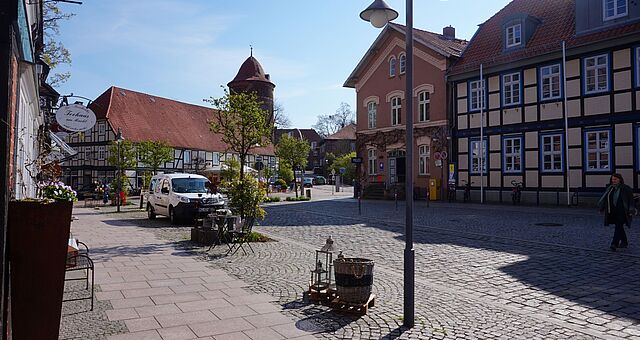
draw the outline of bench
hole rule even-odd
[[[577,206],[579,205],[579,201],[580,197],[589,198],[599,198],[602,196],[604,192],[592,191],[581,191],[577,190],[573,192],[571,201],[572,205]],[[574,202],[575,199],[575,204]]]
[[[91,287],[90,296],[75,298],[64,299],[63,302],[70,301],[74,301],[90,299],[91,301],[91,311],[94,307],[94,264],[92,260],[89,256],[89,250],[86,244],[75,239],[70,239],[68,250],[64,281],[83,280],[86,282],[85,289],[89,290],[89,275],[91,275]],[[80,277],[67,277],[68,273],[76,271],[82,271],[84,275]]]

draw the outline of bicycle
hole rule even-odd
[[[512,201],[513,205],[518,205],[522,202],[521,201],[522,182],[517,182],[516,180],[512,180],[511,183],[513,185],[512,194]]]
[[[465,203],[468,201],[470,201],[471,185],[474,182],[469,182],[465,180],[461,180],[464,184],[464,189],[463,202]]]

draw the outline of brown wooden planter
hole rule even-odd
[[[11,274],[11,316],[13,339],[17,340],[28,339],[58,339],[64,284],[65,268],[73,202],[58,202],[45,204],[41,202],[27,201],[11,201],[9,205],[8,226],[10,266]]]

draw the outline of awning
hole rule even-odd
[[[60,162],[67,160],[75,156],[78,152],[66,143],[59,137],[55,134],[49,130],[49,135],[51,139],[51,151],[48,157],[52,161],[56,160]]]

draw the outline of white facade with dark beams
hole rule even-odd
[[[88,106],[95,112],[98,119],[94,127],[88,131],[68,135],[64,140],[79,152],[73,159],[63,164],[65,182],[77,190],[96,181],[110,183],[115,176],[116,168],[108,164],[109,146],[116,138],[117,128],[121,129],[124,138],[134,143],[150,140],[167,142],[173,149],[174,159],[161,166],[158,172],[197,172],[205,169],[212,170],[219,169],[224,160],[238,156],[226,152],[227,147],[222,141],[220,135],[213,134],[209,129],[208,122],[213,116],[214,109],[180,102],[120,88],[111,87]],[[257,156],[261,156],[266,165],[275,168],[276,160],[272,146],[255,148],[255,153],[248,156],[248,164],[253,164]],[[141,186],[143,173],[152,169],[139,161],[137,167],[125,171],[133,188]]]
[[[540,0],[533,5],[527,0],[514,0],[482,25],[459,60],[449,71],[449,83],[453,90],[454,147],[457,155],[457,178],[459,187],[468,181],[472,183],[472,200],[479,201],[481,179],[486,201],[511,201],[512,181],[524,183],[523,202],[567,204],[567,189],[574,204],[577,198],[595,197],[603,191],[612,173],[621,173],[627,183],[638,192],[640,181],[640,9],[638,2],[601,0],[571,1]],[[562,41],[566,43],[566,59],[562,59]],[[479,140],[482,123],[484,138]],[[480,81],[481,64],[483,73]]]

